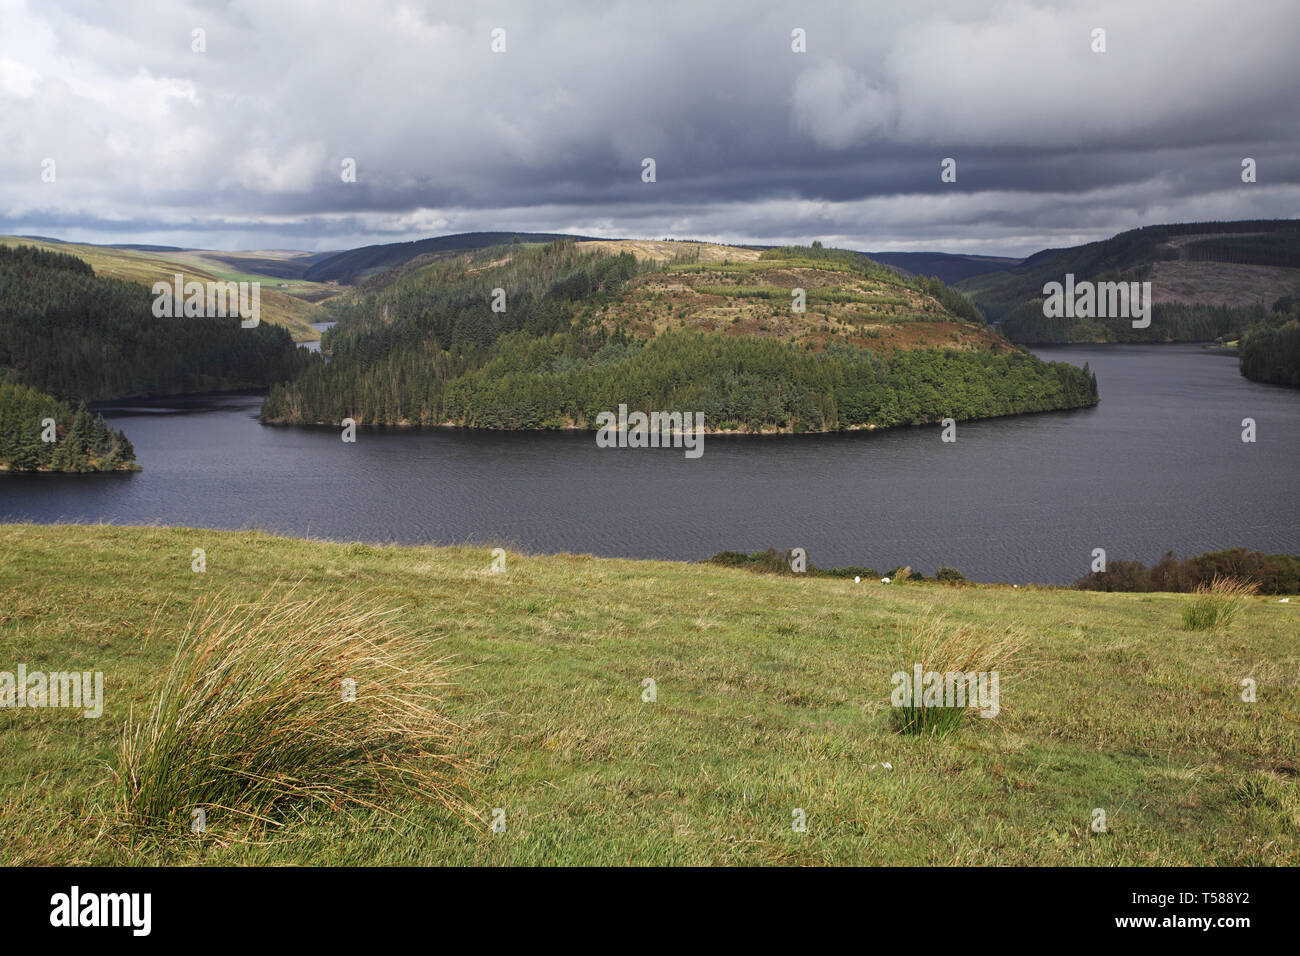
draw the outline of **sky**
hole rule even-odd
[[[737,0],[447,3],[390,0],[203,2],[0,0],[0,232],[106,243],[153,243],[228,250],[330,250],[468,231],[563,232],[605,237],[678,238],[769,244],[812,241],[861,250],[941,251],[1015,256],[1099,239],[1136,226],[1177,221],[1300,216],[1300,6],[1289,0],[1118,0],[1114,2],[928,0],[770,3]],[[1241,181],[1244,158],[1256,160],[1256,182]],[[943,160],[955,159],[955,182],[941,181]],[[654,159],[654,183],[642,179],[646,158]]]

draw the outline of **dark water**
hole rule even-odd
[[[1040,348],[1043,358],[1092,364],[1104,399],[1098,408],[958,425],[956,444],[942,443],[938,426],[873,435],[705,439],[703,458],[687,460],[680,449],[598,449],[591,434],[362,430],[355,445],[341,442],[338,429],[267,428],[256,421],[260,396],[243,395],[103,407],[110,424],[126,429],[145,471],[133,476],[36,476],[0,478],[0,520],[154,523],[224,528],[260,528],[293,535],[382,542],[451,543],[497,539],[531,551],[591,552],[599,555],[701,559],[721,550],[804,547],[819,566],[861,564],[884,570],[906,562],[928,574],[948,563],[975,579],[1067,583],[1088,571],[1093,547],[1105,547],[1108,557],[1153,561],[1169,548],[1185,555],[1237,545],[1300,554],[1300,391],[1257,385],[1239,377],[1236,360],[1188,345]],[[1241,442],[1241,421],[1248,416],[1257,422],[1257,443]]]
[[[321,341],[317,339],[299,343],[300,347],[306,348],[309,352],[320,352]],[[313,329],[315,329],[318,333],[322,333],[337,323],[329,322],[310,323]]]

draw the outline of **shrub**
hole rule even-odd
[[[852,578],[859,577],[866,581],[877,580],[882,576],[876,569],[858,566],[849,566],[838,568],[820,570],[816,573],[821,576],[853,579]]]
[[[968,583],[962,572],[954,568],[946,566],[940,566],[936,572],[935,580],[942,583],[961,584]]]
[[[120,755],[119,796],[129,822],[146,827],[188,827],[193,808],[217,808],[247,820],[255,830],[293,806],[315,803],[333,809],[379,806],[379,799],[432,801],[464,817],[474,815],[466,798],[466,760],[458,754],[459,729],[437,713],[436,689],[446,685],[447,663],[428,658],[428,645],[394,624],[391,612],[376,611],[362,597],[295,599],[292,593],[244,604],[220,594],[195,606],[144,716],[131,715],[123,729]],[[356,693],[350,701],[345,688],[350,680]]]

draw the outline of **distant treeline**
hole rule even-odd
[[[1057,344],[1095,342],[1119,343],[1186,342],[1205,342],[1223,338],[1235,338],[1245,329],[1261,321],[1267,313],[1262,305],[1238,307],[1173,303],[1153,304],[1150,327],[1134,328],[1130,319],[1109,318],[1048,317],[1043,315],[1043,299],[1039,297],[1025,302],[1006,313],[1000,330],[1013,341],[1040,344]]]
[[[0,381],[18,382],[70,401],[257,388],[292,377],[310,364],[308,353],[296,347],[285,329],[264,322],[252,329],[241,328],[239,318],[158,318],[153,315],[151,290],[135,283],[96,277],[88,264],[70,255],[21,246],[0,248]]]
[[[1172,552],[1168,552],[1154,565],[1149,567],[1138,561],[1108,560],[1105,572],[1095,572],[1079,579],[1074,586],[1082,590],[1136,592],[1191,592],[1201,585],[1209,585],[1216,576],[1232,577],[1255,582],[1263,594],[1292,594],[1300,592],[1300,556],[1280,554],[1275,555],[1237,548],[1205,553],[1195,557],[1180,559]]]
[[[1293,387],[1300,387],[1300,300],[1287,296],[1275,303],[1273,311],[1243,333],[1240,340],[1240,370],[1242,375],[1252,380]]]
[[[1300,556],[1267,554],[1236,547],[1181,560],[1171,551],[1150,568],[1138,561],[1108,560],[1106,572],[1088,574],[1074,584],[1075,589],[1118,592],[1194,592],[1199,586],[1210,584],[1216,576],[1237,578],[1257,583],[1262,594],[1300,594]],[[962,584],[968,581],[959,570],[945,566],[939,567],[931,580],[908,566],[897,566],[883,574],[872,568],[855,566],[825,569],[816,567],[806,553],[802,557],[805,569],[802,573],[794,571],[795,555],[792,550],[769,549],[756,552],[721,551],[709,558],[707,563],[771,574],[829,577],[923,581],[933,580],[941,583]]]
[[[1186,259],[1194,261],[1210,261],[1300,268],[1300,250],[1295,233],[1271,233],[1273,234],[1243,236],[1226,241],[1220,238],[1209,238],[1190,242],[1182,247]]]
[[[0,468],[15,472],[43,470],[78,472],[128,470],[134,467],[135,454],[131,443],[121,431],[108,428],[101,415],[92,417],[83,403],[74,413],[68,404],[31,388],[0,381]],[[54,427],[51,433],[47,419],[53,419]],[[53,442],[45,441],[46,436],[56,438]]]

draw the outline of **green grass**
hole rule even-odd
[[[98,721],[64,710],[0,709],[0,863],[99,864],[1136,864],[1300,864],[1300,679],[1297,605],[1249,597],[1230,630],[1210,636],[1181,629],[1183,596],[878,583],[768,576],[718,566],[509,554],[505,573],[493,574],[488,548],[410,548],[328,544],[245,533],[159,528],[0,526],[0,670],[102,670],[107,701]],[[132,713],[142,720],[198,602],[259,598],[268,592],[384,611],[422,644],[430,664],[449,657],[459,669],[439,706],[476,762],[470,789],[482,824],[421,800],[396,797],[380,808],[342,813],[316,803],[295,804],[279,825],[252,835],[233,812],[209,811],[207,834],[132,825],[121,810],[117,778],[123,727]],[[969,719],[947,736],[899,734],[890,708],[890,678],[919,623],[940,616],[953,624],[1028,635],[1015,660],[1005,666],[997,720]],[[1089,833],[1092,809],[1106,809],[1108,832]],[[191,572],[192,549],[206,549],[207,572]],[[1258,683],[1255,704],[1240,700],[1246,676]],[[807,814],[807,833],[790,828],[796,807]],[[643,679],[656,681],[657,701],[643,703]],[[495,807],[505,810],[505,832],[489,828]]]

